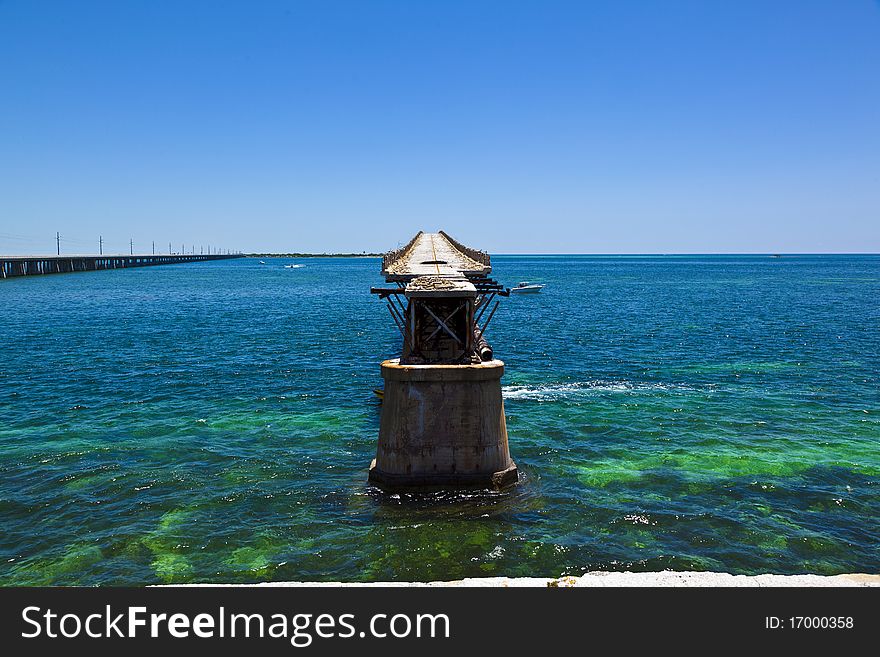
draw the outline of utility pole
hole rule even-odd
[[[103,240],[102,236],[99,236],[99,255],[103,255]]]
[[[60,255],[60,233],[56,231],[56,239],[57,255],[61,256]]]
[[[130,255],[133,255],[133,239],[131,239],[130,242]]]

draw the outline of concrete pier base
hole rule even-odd
[[[369,480],[382,488],[392,490],[419,490],[464,486],[502,488],[517,482],[517,467],[510,457],[500,380],[504,371],[504,362],[496,360],[470,365],[402,365],[395,359],[382,362],[381,371],[385,384],[377,456],[370,466]]]

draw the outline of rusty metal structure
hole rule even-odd
[[[508,296],[511,292],[490,277],[491,263],[487,253],[466,247],[442,231],[436,233],[419,232],[404,247],[387,253],[383,259],[382,273],[388,283],[395,283],[396,287],[370,289],[382,299],[387,300],[389,310],[403,338],[403,346],[400,364],[466,364],[492,360],[493,352],[484,336],[499,303],[495,296]]]

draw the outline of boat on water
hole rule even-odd
[[[510,289],[511,292],[524,293],[537,293],[541,291],[545,286],[544,284],[533,284],[527,281],[521,281],[517,286]]]
[[[287,264],[289,265],[284,265],[284,268],[290,269],[294,269],[303,267],[303,265],[301,264]]]
[[[267,264],[265,261],[261,260],[259,262],[260,265],[264,265]]]

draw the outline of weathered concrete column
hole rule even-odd
[[[377,455],[370,468],[369,479],[385,489],[424,489],[432,487],[457,486],[486,486],[499,488],[515,483],[518,477],[517,468],[510,456],[500,381],[504,371],[504,362],[497,360],[468,365],[402,365],[395,359],[382,362],[381,371],[385,384]]]

